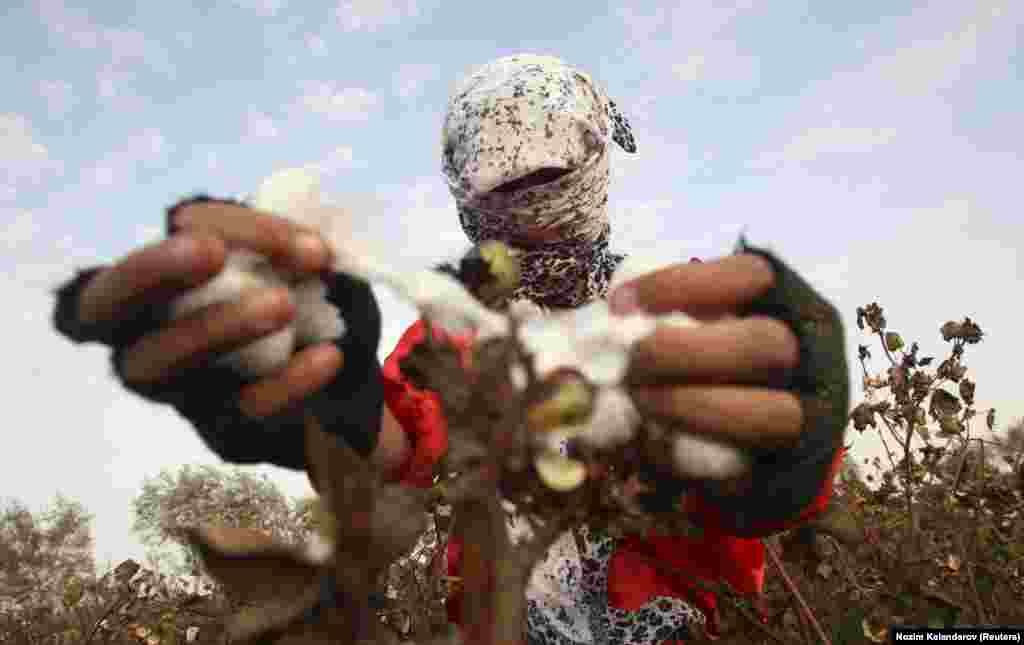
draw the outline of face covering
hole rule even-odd
[[[521,283],[512,299],[524,299],[549,308],[573,308],[605,295],[613,272],[623,257],[608,250],[610,227],[607,214],[610,141],[631,153],[637,151],[629,124],[599,86],[588,75],[555,58],[526,54],[500,58],[473,71],[457,85],[447,107],[442,136],[442,168],[458,208],[461,226],[473,243],[497,239],[511,246],[521,262]]]

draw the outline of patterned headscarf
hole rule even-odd
[[[524,54],[498,59],[475,70],[458,84],[449,102],[442,135],[443,170],[457,205],[462,227],[471,241],[500,240],[514,247],[522,265],[521,284],[513,298],[526,299],[551,308],[576,307],[606,294],[611,275],[622,258],[608,249],[610,230],[607,213],[610,140],[629,153],[637,151],[629,125],[606,94],[588,75],[553,57]]]

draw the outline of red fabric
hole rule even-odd
[[[401,471],[400,481],[413,487],[427,488],[432,485],[434,464],[446,453],[448,445],[447,424],[443,414],[440,398],[435,392],[418,389],[403,378],[399,364],[414,348],[426,338],[427,327],[423,320],[419,320],[406,330],[382,366],[385,402],[392,414],[409,436],[413,449],[408,460]],[[450,337],[439,329],[434,329],[436,339],[454,343],[468,360],[468,351],[471,341],[467,338]]]

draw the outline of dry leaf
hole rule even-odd
[[[888,634],[888,629],[884,627],[878,628],[874,628],[868,619],[864,618],[861,623],[862,629],[865,636],[871,641],[875,643],[882,643],[886,642]]]
[[[959,571],[961,566],[961,561],[959,557],[950,553],[947,557],[946,566],[949,570],[955,573]]]

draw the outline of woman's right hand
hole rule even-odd
[[[265,255],[276,265],[293,273],[315,275],[327,270],[331,259],[328,247],[318,235],[287,220],[231,203],[199,200],[175,209],[171,227],[174,232],[166,239],[135,250],[94,276],[80,293],[77,311],[80,322],[86,325],[114,325],[131,320],[144,307],[167,307],[175,298],[219,275],[230,250],[247,249]],[[118,369],[126,383],[138,387],[154,387],[171,381],[184,370],[205,365],[222,353],[235,349],[284,328],[295,315],[295,306],[286,290],[264,289],[248,293],[233,302],[212,305],[186,317],[169,322],[139,339],[121,353]],[[280,372],[243,386],[238,404],[245,415],[255,418],[268,417],[289,408],[333,380],[344,362],[342,353],[333,343],[327,342],[304,348]]]

